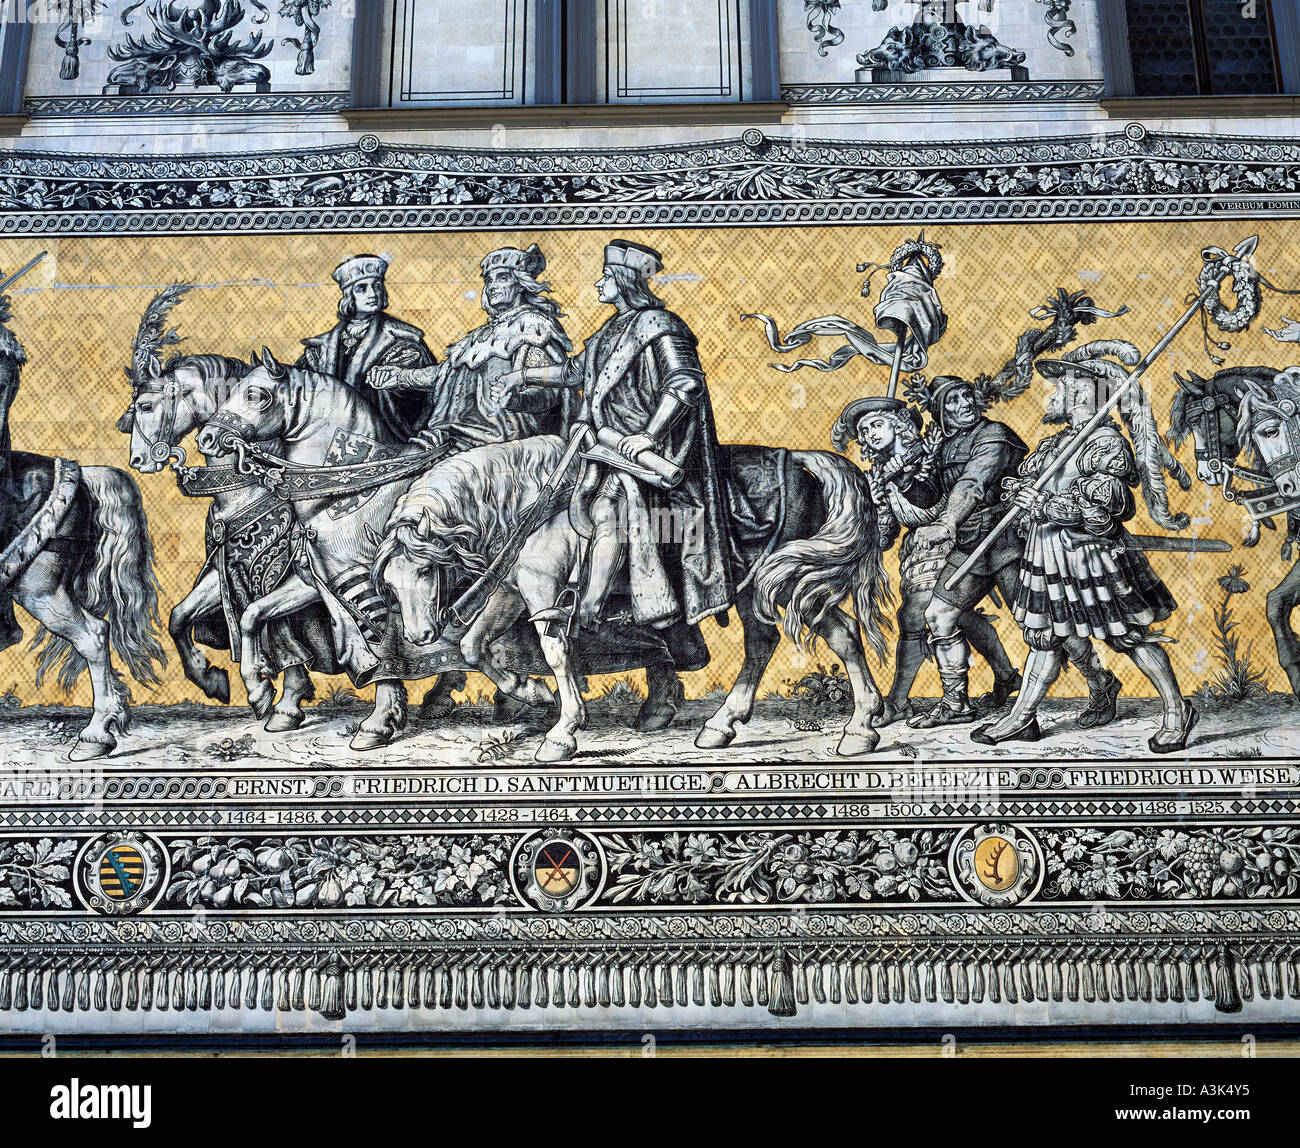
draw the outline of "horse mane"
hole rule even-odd
[[[216,381],[228,379],[242,379],[252,370],[252,366],[240,358],[210,353],[182,354],[177,352],[168,359],[163,369],[164,374],[172,374],[178,369],[190,369],[197,373],[206,387]]]
[[[1171,404],[1168,434],[1173,447],[1180,447],[1192,432],[1192,428],[1187,416],[1187,407],[1192,400],[1199,399],[1204,396],[1208,380],[1190,371],[1187,377],[1175,373],[1176,390]]]
[[[415,480],[393,508],[372,565],[372,579],[379,586],[386,566],[401,551],[419,562],[436,566],[451,566],[472,576],[483,574],[494,555],[502,549],[523,514],[537,499],[546,477],[558,463],[565,447],[562,439],[552,435],[485,445],[451,455]]]

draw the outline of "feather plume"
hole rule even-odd
[[[192,287],[193,282],[172,284],[158,292],[145,310],[132,345],[132,360],[125,372],[136,390],[161,374],[164,367],[161,352],[166,348],[178,345],[182,340],[175,327],[167,327],[166,323],[171,310]]]

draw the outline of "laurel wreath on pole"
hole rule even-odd
[[[1247,251],[1230,252],[1213,246],[1201,250],[1204,264],[1197,278],[1198,293],[1188,296],[1187,303],[1193,302],[1198,295],[1213,288],[1213,292],[1203,305],[1201,315],[1204,343],[1207,355],[1218,366],[1225,362],[1210,350],[1211,345],[1222,352],[1230,349],[1230,343],[1210,340],[1207,325],[1212,321],[1217,329],[1226,333],[1238,333],[1247,329],[1261,311],[1262,287],[1279,294],[1300,294],[1300,291],[1280,289],[1260,274],[1253,261],[1253,246]],[[1230,276],[1236,305],[1229,310],[1220,296],[1221,286]]]

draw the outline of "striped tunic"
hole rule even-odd
[[[1124,523],[1133,517],[1136,509],[1133,490],[1140,482],[1134,453],[1117,424],[1108,420],[1092,433],[1083,449],[1049,480],[1035,510],[1031,513],[1013,614],[1028,636],[1030,631],[1049,632],[1058,640],[1073,635],[1099,639],[1134,638],[1144,633],[1151,624],[1169,618],[1177,604],[1142,552],[1128,547]],[[1032,479],[1074,441],[1076,430],[1071,427],[1041,442],[1020,467],[1021,475]]]

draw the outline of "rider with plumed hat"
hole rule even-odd
[[[380,366],[421,367],[434,363],[436,359],[425,343],[422,331],[387,314],[388,298],[385,282],[389,261],[379,255],[361,254],[339,263],[332,274],[342,294],[338,307],[339,321],[331,330],[303,340],[305,349],[295,366],[338,377],[372,400],[393,439],[406,442],[424,425],[427,415],[427,395],[421,391],[377,390],[368,381],[369,372]]]

